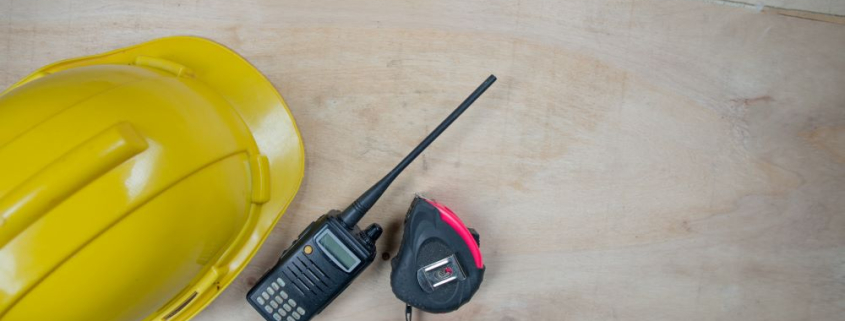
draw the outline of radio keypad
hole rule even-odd
[[[285,290],[286,283],[280,276],[266,286],[263,292],[255,296],[255,300],[266,312],[272,316],[273,320],[280,321],[298,321],[308,312],[294,300]]]

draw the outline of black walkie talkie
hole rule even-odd
[[[383,178],[365,192],[342,212],[332,211],[322,216],[308,226],[282,255],[277,264],[265,274],[247,294],[247,300],[267,321],[306,321],[318,314],[335,298],[373,261],[376,253],[375,242],[382,233],[382,227],[373,223],[362,232],[356,224],[377,201],[396,177],[486,90],[496,81],[496,77],[491,75],[408,155],[392,170]]]

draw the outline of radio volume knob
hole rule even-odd
[[[364,234],[365,235],[367,240],[371,243],[375,243],[375,242],[381,235],[383,231],[382,227],[378,224],[374,223],[370,225],[365,229]]]

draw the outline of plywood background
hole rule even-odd
[[[474,300],[455,314],[421,316],[419,320],[841,320],[845,314],[845,25],[784,16],[706,1],[591,0],[395,1],[139,1],[0,1],[0,6],[0,87],[6,87],[38,67],[61,59],[97,53],[163,36],[185,34],[208,37],[235,49],[265,73],[287,100],[303,133],[307,155],[306,179],[299,195],[261,251],[235,283],[195,319],[199,321],[260,320],[243,299],[245,292],[307,223],[328,209],[343,207],[399,159],[491,72],[500,81],[406,172],[364,221],[384,224],[387,231],[378,243],[379,251],[396,254],[402,218],[414,192],[422,192],[447,204],[482,234],[482,249],[488,269],[485,282]],[[378,260],[321,316],[322,320],[400,320],[404,306],[389,292],[389,261]],[[831,14],[842,5],[828,1]],[[825,1],[805,1],[811,8]]]

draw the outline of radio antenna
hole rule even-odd
[[[346,227],[351,228],[356,224],[378,200],[398,175],[418,156],[447,128],[494,83],[498,79],[493,75],[491,75],[470,95],[443,121],[415,148],[394,168],[385,176],[360,196],[341,213],[339,217]]]

